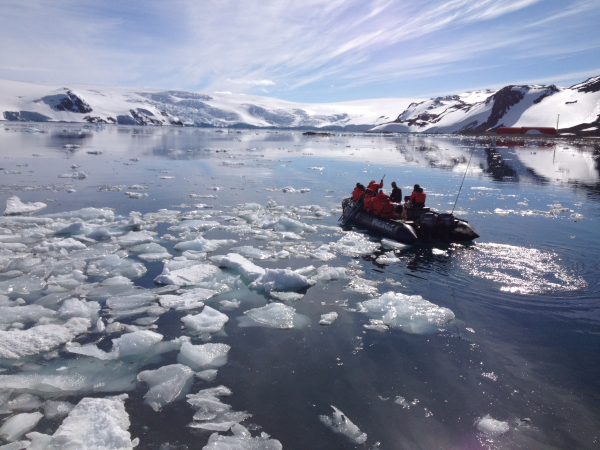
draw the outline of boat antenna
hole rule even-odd
[[[455,208],[465,179],[470,163],[471,159],[473,155],[474,147],[471,150],[471,154],[468,162],[467,167],[464,174],[463,179],[460,186],[459,190],[457,194],[456,200],[451,213],[453,214],[453,212]]]

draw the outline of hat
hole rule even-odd
[[[416,190],[420,189],[420,185],[419,184],[415,184],[414,187],[415,191]]]
[[[390,184],[394,187],[396,187],[397,186],[395,181]]]

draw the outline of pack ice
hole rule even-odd
[[[34,212],[38,211],[47,207],[46,204],[41,202],[25,203],[22,202],[19,197],[14,196],[7,199],[7,204],[4,213],[5,216],[9,216],[20,215]]]

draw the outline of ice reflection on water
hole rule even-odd
[[[600,398],[597,328],[600,324],[598,301],[599,240],[597,235],[599,170],[597,144],[495,142],[470,138],[353,136],[307,138],[296,132],[243,131],[218,133],[213,130],[108,127],[103,130],[74,131],[69,125],[48,126],[48,134],[17,133],[11,123],[0,135],[3,152],[0,204],[15,193],[25,201],[45,201],[49,207],[36,215],[72,210],[87,206],[111,207],[126,218],[132,211],[172,217],[156,227],[162,245],[172,256],[182,256],[173,246],[179,239],[178,219],[216,221],[220,226],[205,233],[205,239],[236,239],[236,243],[218,248],[215,255],[234,251],[255,256],[254,264],[268,268],[345,267],[348,275],[325,278],[301,293],[304,298],[285,301],[311,322],[305,329],[238,328],[236,318],[277,298],[249,289],[244,283],[205,302],[216,309],[222,300],[240,300],[240,308],[224,312],[230,319],[222,333],[211,340],[232,346],[227,363],[219,369],[217,381],[234,391],[227,401],[235,411],[249,411],[254,436],[259,428],[282,442],[284,448],[347,448],[348,442],[322,425],[317,416],[330,414],[334,404],[368,435],[369,448],[378,440],[383,448],[593,448]],[[386,184],[395,179],[407,195],[416,181],[426,188],[430,207],[450,210],[472,151],[473,157],[457,208],[482,236],[474,245],[421,244],[392,249],[375,236],[342,233],[336,224],[340,202],[357,181],[366,182],[386,174]],[[457,318],[436,334],[412,334],[372,324],[357,304],[391,291],[420,297],[452,312]],[[208,435],[194,435],[186,426],[194,412],[185,401],[174,402],[159,413],[143,404],[147,386],[136,386],[126,407],[132,421],[131,434],[141,438],[140,448],[158,448],[167,442],[202,448]],[[271,200],[278,212],[317,230],[306,233],[259,226],[261,213]],[[169,311],[155,322],[165,341],[180,337],[183,312]],[[176,363],[176,354],[166,353],[149,362],[132,357],[127,374]],[[134,284],[152,289],[163,263],[147,261],[131,253],[128,259],[143,264],[149,271]],[[100,349],[110,351],[110,338],[94,333],[77,340],[81,344],[97,342]],[[510,431],[492,436],[484,431],[488,414]],[[326,328],[317,325],[322,314],[338,312],[338,319]],[[57,176],[74,170],[87,172],[86,179],[63,180]],[[59,358],[42,370],[79,364],[86,360],[63,364]],[[3,362],[9,373],[20,373],[19,367]],[[133,199],[126,192],[148,193],[148,197]],[[40,424],[54,431],[61,421]],[[208,387],[197,380],[192,392]],[[546,315],[551,302],[561,306]],[[138,317],[118,319],[130,324]],[[75,404],[82,395],[68,398]],[[189,259],[203,256],[188,252]],[[575,212],[586,218],[575,221]]]

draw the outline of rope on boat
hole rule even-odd
[[[464,174],[463,179],[460,186],[459,190],[457,194],[456,200],[451,213],[453,214],[455,208],[460,194],[462,189],[463,184],[467,173],[474,150],[474,146],[471,150],[471,154],[469,159],[467,167]]]

